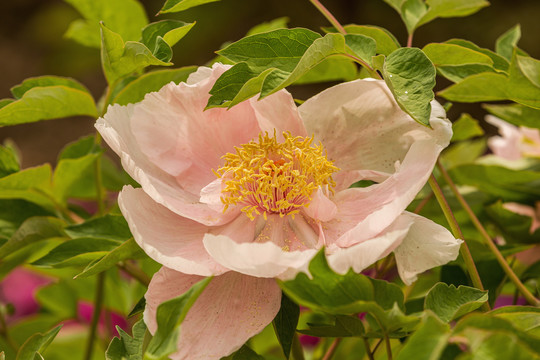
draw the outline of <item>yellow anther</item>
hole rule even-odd
[[[235,147],[236,153],[228,153],[224,155],[224,165],[213,173],[224,180],[221,200],[227,209],[231,205],[243,204],[242,210],[251,220],[262,213],[266,219],[267,213],[285,215],[293,215],[299,212],[299,208],[308,205],[313,192],[320,186],[327,186],[332,192],[335,185],[332,174],[339,169],[328,160],[324,149],[321,144],[313,146],[314,137],[293,136],[287,132],[283,132],[284,142],[279,144],[275,134],[270,138],[267,133],[259,134],[258,141],[252,141],[239,147]]]

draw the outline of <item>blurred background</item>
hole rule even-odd
[[[22,0],[10,1],[2,0],[0,6],[0,99],[11,97],[10,88],[29,77],[44,75],[55,75],[73,77],[88,87],[97,101],[105,89],[106,83],[100,68],[100,55],[97,49],[87,48],[63,37],[70,23],[80,17],[76,10],[61,0]],[[329,25],[323,16],[306,0],[223,0],[205,5],[176,14],[155,15],[163,5],[164,0],[141,0],[151,22],[166,19],[175,19],[198,23],[173,49],[175,67],[190,65],[203,65],[215,56],[213,52],[226,42],[238,40],[254,25],[280,17],[289,17],[289,27],[305,27],[319,32],[320,27]],[[440,42],[453,38],[463,38],[474,42],[479,46],[493,49],[497,37],[516,24],[521,24],[522,36],[518,46],[536,58],[540,58],[540,0],[491,0],[490,6],[469,17],[462,18],[438,19],[419,28],[415,34],[413,46],[422,47],[431,42]],[[64,145],[94,131],[93,124],[95,120],[81,117],[55,120],[0,128],[0,142],[11,138],[22,152],[23,168],[49,162],[54,164],[57,154]],[[391,31],[404,46],[406,39],[406,30],[397,13],[381,0],[322,0],[324,4],[342,24],[355,23],[381,26]],[[478,104],[466,105],[457,104],[449,111],[449,118],[455,120],[462,111],[466,111],[481,119],[484,113]],[[320,86],[296,87],[291,90],[296,97],[304,99],[330,85],[326,84]],[[440,89],[449,84],[441,82],[436,87]]]

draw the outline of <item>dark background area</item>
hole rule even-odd
[[[29,77],[44,75],[72,76],[88,87],[97,100],[103,92],[106,84],[100,68],[99,50],[81,46],[62,37],[70,23],[81,16],[70,5],[60,0],[2,0],[0,4],[0,98],[12,97],[8,89]],[[289,27],[305,27],[318,31],[320,27],[329,25],[324,17],[306,0],[225,0],[205,5],[176,14],[167,14],[155,17],[165,0],[142,0],[151,21],[173,18],[188,22],[197,21],[195,27],[173,49],[175,67],[190,65],[203,65],[214,57],[214,53],[224,42],[239,40],[252,26],[284,16],[289,18]],[[493,49],[497,37],[516,24],[521,24],[522,36],[518,46],[536,58],[540,58],[540,0],[492,0],[490,6],[469,17],[461,18],[438,19],[416,30],[413,46],[422,47],[431,42],[440,42],[453,38],[463,38],[474,42],[480,46]],[[0,141],[10,137],[21,150],[24,167],[55,161],[56,155],[65,144],[93,131],[94,119],[80,117],[47,121],[36,123],[0,128]],[[323,0],[324,4],[342,24],[355,23],[381,26],[391,31],[404,46],[406,40],[406,32],[399,16],[393,9],[381,0]],[[456,104],[449,113],[449,118],[455,120],[463,110],[481,119],[484,113],[479,104],[465,105]],[[296,88],[291,89],[296,97],[305,98],[329,84],[320,86]],[[439,89],[448,84],[441,81],[437,86]]]

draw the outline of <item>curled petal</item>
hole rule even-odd
[[[335,240],[340,247],[347,247],[371,238],[379,234],[397,218],[411,202],[424,185],[430,175],[441,148],[431,140],[421,140],[412,144],[403,162],[394,174],[381,183],[364,188],[353,188],[341,191],[334,200],[338,207],[338,217],[342,224],[328,223],[328,235]],[[339,231],[332,235],[332,228],[339,225]],[[345,231],[343,223],[349,224],[349,231]]]
[[[289,131],[293,136],[308,136],[304,123],[299,114],[298,109],[294,102],[292,95],[287,90],[283,90],[257,101],[254,97],[250,101],[253,107],[260,128],[263,133],[268,132],[271,136],[276,129],[276,136],[279,141],[283,141],[282,131]]]
[[[202,242],[204,235],[208,231],[208,227],[196,222],[178,215],[153,201],[142,189],[136,189],[126,185],[120,194],[118,202],[122,212],[128,223],[135,240],[152,259],[172,269],[186,273],[206,276],[220,274],[228,270],[215,262],[206,251]]]
[[[487,115],[485,118],[486,122],[498,128],[499,132],[502,136],[493,136],[488,139],[488,145],[495,155],[499,156],[508,160],[519,160],[522,156],[520,149],[520,145],[522,138],[518,128],[492,115]]]
[[[399,247],[394,250],[395,257],[399,273],[401,278],[405,284],[409,285],[417,279],[417,274],[421,273],[427,270],[447,263],[456,259],[459,253],[460,246],[463,241],[459,239],[455,239],[451,233],[445,228],[421,216],[406,212],[402,216],[410,218],[413,222],[409,231]]]
[[[236,273],[231,272],[213,278],[188,312],[182,324],[176,353],[171,354],[171,360],[218,360],[232,353],[241,347],[247,340],[261,331],[271,322],[279,310],[281,302],[281,291],[273,279],[264,279],[251,277]],[[157,308],[161,303],[184,293],[194,284],[203,278],[199,276],[187,275],[164,267],[155,274],[145,296],[147,305],[144,314],[144,320],[152,334],[157,330],[156,315]]]
[[[337,212],[337,208],[333,201],[326,196],[321,188],[319,188],[312,194],[312,198],[308,206],[303,211],[311,218],[326,222],[332,220],[336,216]]]
[[[406,236],[413,222],[411,218],[401,216],[380,235],[347,248],[341,248],[334,246],[329,247],[327,251],[327,260],[332,269],[339,273],[344,274],[351,268],[356,272],[362,271],[380,259],[385,257],[397,247],[398,247]]]
[[[206,234],[203,241],[207,251],[218,263],[227,268],[247,275],[267,278],[280,276],[285,273],[290,277],[300,271],[305,271],[310,260],[318,251],[314,248],[307,248],[304,242],[308,241],[315,245],[318,241],[318,234],[304,221],[298,220],[299,216],[294,217],[298,223],[291,225],[287,224],[288,219],[282,218],[283,222],[274,223],[273,226],[263,227],[256,241],[264,242],[239,243],[229,236],[210,234]],[[268,219],[275,218],[280,219],[277,214]]]
[[[407,114],[399,108],[385,82],[367,79],[349,82],[337,85],[326,90],[308,100],[300,106],[299,110],[309,134],[314,133],[316,139],[323,143],[328,153],[329,158],[338,167],[345,171],[362,169],[384,172],[393,172],[396,161],[402,162],[412,143],[424,139],[431,139],[441,149],[448,145],[452,134],[450,122],[445,117],[444,111],[438,102],[433,101],[430,119],[431,129],[417,123]]]
[[[108,144],[119,155],[123,167],[142,187],[147,194],[156,202],[166,207],[173,212],[206,225],[215,225],[229,222],[235,215],[231,213],[226,214],[213,210],[205,204],[199,202],[199,193],[194,194],[182,188],[174,177],[157,166],[142,152],[132,132],[131,120],[135,106],[131,105],[126,106],[112,105],[108,110],[104,118],[98,119],[95,126]]]

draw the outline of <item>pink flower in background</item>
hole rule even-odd
[[[0,303],[7,304],[11,304],[14,308],[14,314],[7,319],[10,321],[15,321],[25,316],[36,313],[39,309],[39,305],[36,300],[35,295],[40,288],[52,282],[52,279],[22,268],[16,268],[7,275],[0,283]]]
[[[183,293],[205,276],[215,276],[185,317],[174,359],[218,359],[233,352],[272,321],[280,307],[281,292],[273,278],[289,279],[306,270],[310,260],[324,246],[329,264],[337,272],[344,273],[351,268],[359,272],[394,251],[399,273],[405,283],[410,284],[421,272],[456,259],[460,243],[444,228],[427,219],[404,211],[428,179],[439,153],[449,143],[451,127],[440,104],[432,102],[431,129],[418,124],[399,108],[384,81],[360,80],[334,86],[297,107],[289,93],[283,90],[261,100],[250,99],[230,109],[211,109],[204,111],[212,84],[228,68],[217,63],[213,68],[201,68],[184,83],[167,85],[158,92],[148,94],[141,103],[125,106],[113,105],[95,125],[106,141],[121,158],[124,168],[143,187],[138,189],[126,186],[120,194],[119,204],[137,242],[151,258],[164,265],[153,278],[146,295],[147,305],[144,316],[151,333],[156,331],[155,313],[159,304]],[[373,185],[362,188],[349,188],[360,179],[372,181]]]
[[[501,136],[493,136],[488,141],[488,146],[495,155],[508,160],[518,160],[524,157],[540,157],[540,130],[521,126],[517,127],[491,115],[487,115],[485,118],[486,122],[497,127]]]

